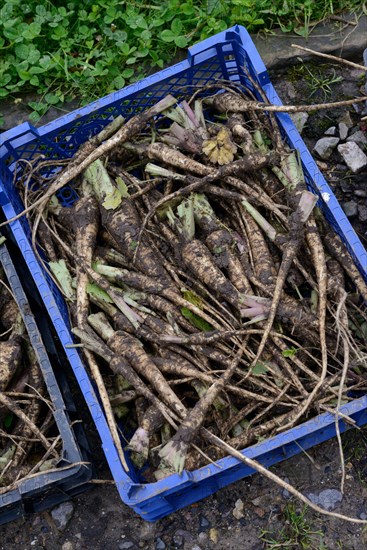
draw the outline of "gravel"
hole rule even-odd
[[[338,151],[342,156],[344,161],[348,167],[353,173],[357,173],[367,167],[367,157],[359,146],[354,142],[346,142],[346,143],[338,145]]]
[[[358,130],[347,138],[347,142],[354,142],[358,144],[358,145],[362,147],[365,145],[367,145],[367,137],[366,133],[359,130]]]
[[[339,136],[342,141],[343,141],[347,138],[348,134],[348,127],[344,122],[340,122],[338,126],[339,130]]]
[[[307,495],[310,500],[315,504],[322,507],[326,510],[331,511],[335,509],[342,501],[343,497],[342,493],[336,489],[325,489],[317,494],[311,493]]]
[[[325,137],[318,140],[313,148],[313,152],[322,159],[326,160],[330,158],[335,148],[340,141],[338,137]]]
[[[329,127],[324,133],[325,136],[336,136],[337,131],[336,126],[331,126],[333,127]]]
[[[343,207],[344,212],[348,218],[352,218],[357,216],[358,214],[358,206],[356,202],[352,200],[342,204],[342,209]]]
[[[308,120],[309,116],[309,114],[305,112],[298,112],[300,113],[295,113],[291,115],[291,117],[299,133],[302,134],[304,128]]]
[[[164,550],[166,549],[166,545],[162,539],[161,538],[157,538],[156,543],[156,550]]]
[[[74,512],[74,505],[70,502],[65,502],[52,509],[51,514],[52,518],[54,521],[57,528],[61,531],[65,529],[72,517]]]
[[[201,517],[200,520],[200,527],[206,529],[210,528],[211,525],[209,521],[205,517]]]

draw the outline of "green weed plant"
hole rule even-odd
[[[187,0],[183,2],[179,0],[89,0],[68,2],[41,0],[2,0],[0,4],[0,97],[17,100],[27,94],[33,94],[38,100],[27,103],[31,109],[30,119],[36,123],[51,106],[62,107],[63,103],[73,100],[85,104],[136,81],[145,76],[148,72],[172,63],[184,49],[237,23],[246,27],[249,32],[265,31],[270,32],[279,27],[285,32],[307,36],[312,20],[319,20],[346,7],[350,10],[363,7],[361,0],[327,0]]]

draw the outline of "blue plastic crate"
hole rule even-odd
[[[13,185],[14,171],[18,168],[17,177],[21,175],[21,166],[15,162],[22,158],[32,159],[40,153],[55,160],[73,156],[81,144],[97,133],[118,114],[127,118],[152,105],[169,93],[181,99],[190,96],[195,86],[225,79],[249,86],[243,67],[257,80],[272,104],[281,104],[262,61],[247,31],[242,26],[236,26],[190,48],[186,60],[60,118],[38,129],[25,123],[3,134],[0,139],[1,178],[0,183],[0,203],[8,220],[23,208]],[[195,471],[170,476],[160,482],[145,484],[139,471],[135,470],[126,473],[121,464],[105,419],[78,351],[67,347],[72,341],[65,303],[55,287],[36,259],[29,242],[29,228],[24,218],[11,223],[11,228],[42,296],[90,410],[101,439],[103,448],[122,500],[146,520],[154,521],[207,496],[225,486],[253,473],[252,469],[232,458],[226,458]],[[346,244],[363,276],[367,279],[367,256],[366,252],[288,115],[276,114],[285,139],[291,147],[299,150],[308,185],[320,198],[319,203],[328,220]],[[328,439],[335,435],[335,420],[332,414],[323,414],[299,426],[246,449],[243,454],[258,460],[266,466],[272,465]],[[340,408],[343,413],[352,417],[359,426],[367,422],[367,397],[362,397]],[[69,190],[64,198],[66,205],[70,200]],[[341,432],[348,428],[340,420]]]
[[[67,384],[65,380],[61,380],[55,376],[55,363],[51,363],[50,355],[47,351],[25,292],[6,245],[2,244],[0,248],[0,263],[6,275],[9,285],[16,300],[32,346],[38,360],[40,367],[54,411],[54,417],[63,445],[62,456],[58,464],[58,470],[41,472],[28,479],[21,480],[16,487],[0,495],[0,525],[20,517],[25,514],[42,511],[64,501],[90,487],[89,482],[92,476],[92,470],[88,455],[87,445],[83,431],[79,425],[76,431],[71,425],[68,413],[75,410],[72,402],[66,394],[67,390]],[[55,355],[52,349],[52,355],[55,360]]]

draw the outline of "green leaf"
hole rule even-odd
[[[177,35],[181,34],[182,28],[182,21],[178,18],[174,18],[171,24],[171,29],[173,33],[177,36]]]
[[[28,107],[29,107],[38,113],[44,114],[47,111],[48,107],[48,106],[43,103],[41,103],[38,101],[29,101],[28,103]]]
[[[121,194],[119,189],[115,188],[105,197],[105,199],[102,204],[103,207],[107,210],[113,210],[117,208],[121,203],[122,199]]]
[[[167,30],[163,30],[160,36],[163,41],[166,42],[173,42],[175,39],[176,35],[170,30],[166,29]]]
[[[111,304],[113,301],[110,297],[102,288],[97,285],[93,283],[88,283],[87,288],[87,293],[92,296],[94,296],[99,299]]]
[[[121,177],[116,177],[116,179],[115,180],[122,198],[126,198],[130,196],[129,195],[128,188],[126,184],[122,179]]]
[[[47,11],[45,7],[46,6],[41,5],[37,5],[35,9],[37,15],[39,15],[41,17],[45,17],[48,12]]]
[[[197,307],[202,310],[203,308],[203,304],[201,299],[195,292],[191,291],[184,291],[183,294],[184,299]]]
[[[56,196],[57,195],[53,195],[49,201],[47,207],[50,212],[54,214],[59,215],[63,207],[61,205],[59,201]]]
[[[263,363],[260,362],[256,363],[252,370],[252,374],[255,376],[259,376],[267,373],[268,369],[268,367]]]
[[[6,86],[11,80],[12,78],[10,74],[2,74],[1,77],[2,82],[2,86]]]
[[[45,98],[46,103],[47,103],[50,105],[56,105],[60,101],[59,97],[55,94],[51,93],[47,93],[49,94],[46,94],[44,100]]]
[[[28,59],[29,53],[29,46],[25,45],[27,44],[17,44],[14,49],[16,56],[21,59],[24,60]]]
[[[41,74],[45,72],[45,70],[41,67],[37,66],[33,66],[29,68],[29,73],[34,75],[37,74]]]
[[[39,79],[35,74],[30,80],[30,84],[32,84],[34,86],[38,86],[39,84]]]
[[[29,52],[28,59],[29,63],[33,65],[36,64],[39,60],[41,55],[38,49],[32,48]]]
[[[180,11],[185,15],[194,15],[195,13],[195,9],[192,5],[188,3],[185,3],[180,6]]]
[[[193,206],[193,202],[190,196],[189,198],[181,202],[181,203],[177,208],[177,214],[180,220],[182,227],[179,231],[185,236],[186,240],[192,240],[195,235],[195,226]]]
[[[62,290],[66,297],[71,300],[75,302],[76,295],[72,285],[72,278],[66,264],[65,260],[61,259],[61,260],[54,262],[49,262],[49,266],[53,274],[59,283]]]
[[[32,40],[40,34],[41,30],[41,25],[37,22],[31,22],[23,32],[23,37],[27,39],[28,40]]]
[[[47,69],[48,69],[54,65],[54,63],[49,55],[43,55],[39,60],[39,65],[46,70]]]
[[[175,41],[176,46],[180,48],[184,48],[187,46],[188,42],[187,38],[184,36],[177,36],[174,41]]]
[[[291,357],[295,356],[298,350],[298,349],[292,347],[288,349],[282,351],[282,356],[285,357]]]
[[[122,71],[121,76],[125,78],[126,79],[128,79],[133,76],[134,73],[134,69],[131,68],[127,68]]]
[[[125,44],[122,44],[120,48],[122,53],[125,55],[128,55],[130,51],[130,48],[128,43],[123,43]]]
[[[207,9],[208,15],[212,14],[217,8],[221,8],[221,4],[220,0],[207,0]]]
[[[5,428],[8,429],[11,427],[13,420],[14,414],[10,412],[5,416],[4,421],[3,423]]]
[[[27,71],[21,69],[17,71],[19,72],[18,73],[20,78],[25,81],[30,80],[32,77],[32,75]]]
[[[125,85],[125,79],[120,75],[116,77],[115,77],[113,81],[113,86],[118,89],[120,89],[124,87]]]
[[[200,330],[204,332],[212,331],[213,330],[213,326],[212,326],[204,320],[194,313],[189,310],[188,308],[184,307],[182,308],[181,309],[181,314],[194,326]]]

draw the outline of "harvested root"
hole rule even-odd
[[[42,241],[53,265],[59,261],[56,277],[68,300],[74,333],[81,342],[98,385],[117,448],[118,433],[111,412],[126,425],[127,442],[121,441],[120,451],[130,452],[134,463],[143,469],[147,481],[161,479],[175,471],[202,466],[229,453],[285,488],[318,511],[307,499],[254,461],[244,456],[237,450],[291,428],[325,410],[335,412],[336,431],[340,440],[339,419],[349,422],[340,405],[351,400],[350,391],[367,387],[363,374],[367,359],[365,334],[367,286],[341,241],[329,230],[315,207],[317,197],[307,189],[297,151],[290,151],[282,141],[273,111],[295,112],[298,108],[281,108],[256,101],[233,83],[223,83],[223,93],[198,100],[199,89],[190,102],[176,106],[172,97],[130,121],[77,165],[71,165],[58,175],[44,198],[27,191],[28,210],[48,203],[43,225],[53,229]],[[82,172],[82,180],[73,184],[80,197],[74,208],[76,224],[68,231],[63,222],[62,208],[49,207],[50,192]],[[33,231],[40,225],[36,216]],[[221,82],[210,88],[222,89]]]

